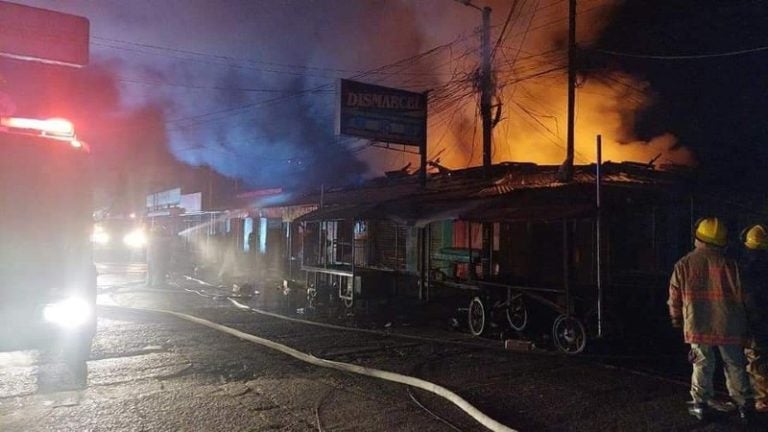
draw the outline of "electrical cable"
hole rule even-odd
[[[98,41],[91,41],[92,45],[146,54],[168,57],[167,53],[179,54],[171,57],[183,60],[221,66],[256,70],[270,73],[327,78],[337,76],[286,70],[270,69],[259,67],[243,65],[237,62],[252,64],[263,64],[285,68],[311,71],[330,72],[336,74],[351,74],[367,73],[363,70],[359,70],[317,67],[255,60],[188,50],[164,46],[93,36],[90,38]],[[442,73],[428,72],[426,73],[403,73],[429,76],[442,76]],[[217,59],[225,63],[201,60],[197,57]],[[127,45],[146,49],[132,48],[118,45],[114,43]],[[180,55],[186,55],[194,57],[184,57]],[[382,74],[387,74],[387,72],[376,72]],[[154,51],[166,52],[163,54]],[[99,40],[108,42],[98,42]]]
[[[629,53],[611,50],[596,48],[591,48],[587,50],[599,53],[622,57],[659,60],[688,60],[709,59],[736,56],[760,52],[768,50],[768,46],[762,46],[760,47],[716,53],[704,54],[676,55],[659,55],[639,53]]]
[[[200,124],[225,118],[244,112],[252,108],[268,104],[291,99],[331,88],[334,83],[329,83],[306,89],[297,91],[293,91],[286,95],[253,102],[246,104],[214,111],[182,117],[165,121],[162,125],[181,123],[189,121]],[[468,38],[468,36],[463,36],[449,42],[438,45],[414,55],[364,72],[352,77],[352,79],[357,79],[383,71],[400,66],[412,66],[413,62],[418,61],[428,56],[433,55]],[[222,114],[229,114],[226,116],[210,120],[205,118]],[[111,131],[124,131],[133,128],[119,128]],[[185,125],[186,128],[192,125]]]
[[[491,59],[494,58],[497,50],[504,40],[505,38],[505,34],[510,23],[514,13],[517,7],[519,0],[513,0],[508,14],[503,25],[498,38],[491,53]],[[524,8],[524,4],[520,9]]]
[[[116,80],[124,83],[148,86],[163,86],[176,87],[185,89],[231,91],[263,93],[273,93],[284,94],[293,92],[297,90],[286,90],[278,89],[258,88],[238,87],[206,86],[194,84],[187,84],[175,83],[164,81],[149,81],[122,77],[118,76]]]

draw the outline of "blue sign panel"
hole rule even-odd
[[[424,146],[426,139],[427,107],[427,98],[426,93],[418,93],[368,84],[347,80],[341,80],[337,130],[338,133],[384,142],[418,146]]]

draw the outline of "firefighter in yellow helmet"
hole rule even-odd
[[[746,296],[747,314],[751,336],[750,346],[745,350],[748,361],[747,370],[751,378],[756,397],[756,411],[761,412],[768,412],[768,231],[765,226],[757,224],[747,228],[742,233],[742,241],[745,247],[740,266],[741,274]]]
[[[689,360],[692,364],[691,393],[692,401],[687,412],[700,420],[705,420],[715,405],[713,383],[716,361],[715,351],[719,351],[723,361],[729,394],[737,405],[741,419],[747,423],[753,417],[754,407],[753,393],[746,370],[746,359],[744,351],[748,329],[744,297],[736,261],[724,256],[723,249],[727,242],[727,228],[719,218],[709,217],[700,220],[695,226],[695,248],[676,263],[670,280],[668,305],[673,327],[683,328],[685,342],[690,344]]]

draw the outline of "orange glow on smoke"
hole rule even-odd
[[[658,157],[657,164],[693,164],[693,157],[690,151],[684,148],[674,148],[677,140],[671,133],[661,135],[646,142],[638,139],[633,135],[635,114],[647,106],[650,101],[647,88],[630,77],[614,73],[609,79],[589,78],[578,86],[577,93],[575,132],[575,164],[593,163],[596,159],[596,135],[603,135],[603,160],[648,162]],[[529,161],[541,164],[558,164],[564,161],[567,135],[566,77],[564,73],[545,80],[517,85],[515,90],[506,90],[501,100],[511,100],[504,108],[506,112],[505,119],[495,128],[493,136],[493,159],[495,163],[506,161]],[[453,158],[443,160],[448,165],[476,165],[482,162],[481,147],[478,140],[470,162],[466,153],[453,152]]]
[[[567,125],[567,51],[564,44],[567,39],[567,2],[555,2],[552,7],[522,10],[502,48],[497,51],[493,66],[498,89],[493,104],[501,104],[500,121],[493,130],[492,163],[509,161],[560,164],[565,160]],[[623,72],[604,70],[593,70],[578,79],[575,120],[575,164],[587,164],[596,162],[596,135],[602,135],[604,161],[655,162],[657,166],[664,164],[695,165],[694,156],[688,149],[676,146],[677,141],[673,130],[643,142],[634,135],[636,116],[654,102],[649,85]],[[428,155],[429,160],[439,159],[441,165],[454,169],[480,165],[482,161],[482,127],[478,112],[478,97],[464,99],[461,106],[439,113],[429,112]],[[580,48],[589,48],[589,42],[598,37],[618,2],[610,0],[595,0],[581,4],[578,16],[577,40]],[[377,170],[393,170],[411,162],[411,169],[418,167],[418,157],[413,155],[387,154],[387,150],[374,150],[365,159]],[[477,67],[479,59],[477,54],[466,58],[462,70],[471,71]],[[497,39],[503,13],[495,13],[492,41]],[[508,3],[491,4],[495,11],[508,11]]]

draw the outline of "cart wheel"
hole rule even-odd
[[[343,299],[344,304],[347,309],[351,309],[354,305],[354,299],[350,298],[349,299],[345,298],[346,299]]]
[[[470,302],[468,309],[468,323],[470,332],[475,336],[480,336],[485,331],[486,323],[486,316],[485,305],[479,297],[474,297]]]
[[[577,354],[583,351],[586,345],[586,334],[584,326],[578,319],[564,315],[560,315],[555,320],[553,326],[553,340],[557,348],[561,351],[568,354]]]
[[[528,321],[528,315],[526,306],[521,295],[518,297],[512,300],[506,310],[507,321],[512,329],[519,332],[524,330],[526,328]]]

